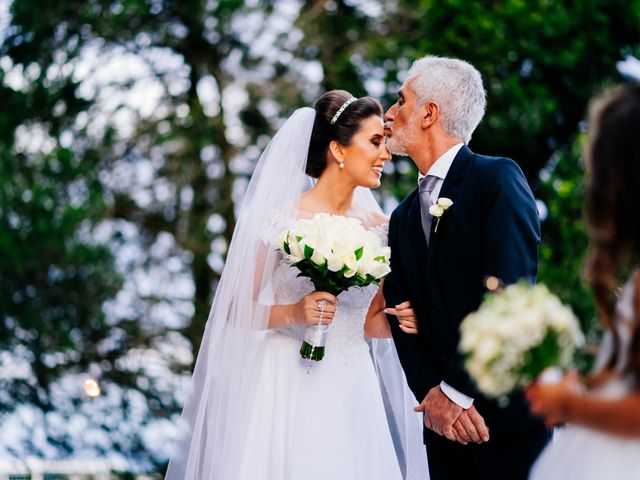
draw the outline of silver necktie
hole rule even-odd
[[[420,180],[419,185],[419,192],[421,211],[421,216],[422,226],[427,245],[429,245],[430,232],[433,216],[428,212],[432,204],[431,199],[431,194],[440,178],[432,175],[427,175]]]

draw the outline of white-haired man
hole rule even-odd
[[[535,281],[538,266],[539,222],[534,198],[520,168],[510,159],[477,155],[466,146],[484,114],[487,99],[480,74],[470,63],[455,59],[427,56],[413,63],[396,103],[385,113],[385,131],[391,153],[410,156],[420,171],[419,186],[392,213],[388,238],[392,251],[392,272],[384,282],[384,292],[390,315],[406,315],[409,304],[417,316],[418,334],[402,332],[393,316],[389,318],[395,343],[409,384],[420,404],[415,410],[424,412],[425,440],[432,479],[526,479],[529,468],[548,440],[550,435],[540,420],[532,416],[522,395],[514,394],[505,408],[479,394],[464,369],[458,347],[460,322],[468,313],[477,309],[485,292],[485,279],[492,275],[507,284],[523,278]],[[428,211],[442,197],[451,205],[436,218]]]

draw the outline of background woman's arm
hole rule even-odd
[[[581,385],[576,371],[565,376],[562,382],[550,385],[544,384],[533,384],[527,387],[526,392],[533,413],[543,416],[547,425],[551,426],[567,422],[581,425],[605,432],[625,436],[640,437],[640,393],[632,393],[616,399],[607,399],[581,393]]]

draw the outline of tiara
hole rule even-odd
[[[338,110],[333,117],[330,122],[332,125],[336,123],[338,119],[343,112],[349,105],[357,100],[357,98],[353,97],[343,103],[341,107]]]

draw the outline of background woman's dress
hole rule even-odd
[[[531,471],[530,480],[602,480],[606,479],[629,480],[640,478],[640,440],[625,438],[575,425],[569,425],[558,430],[552,442],[543,452]],[[599,397],[613,399],[629,394],[634,386],[633,377],[622,372],[622,366],[627,364],[630,349],[631,335],[634,319],[633,305],[634,301],[635,277],[631,278],[624,289],[617,306],[616,318],[616,326],[620,341],[621,354],[617,364],[617,374],[595,391],[590,393]],[[605,336],[599,356],[597,368],[610,357],[612,346],[611,336]]]

